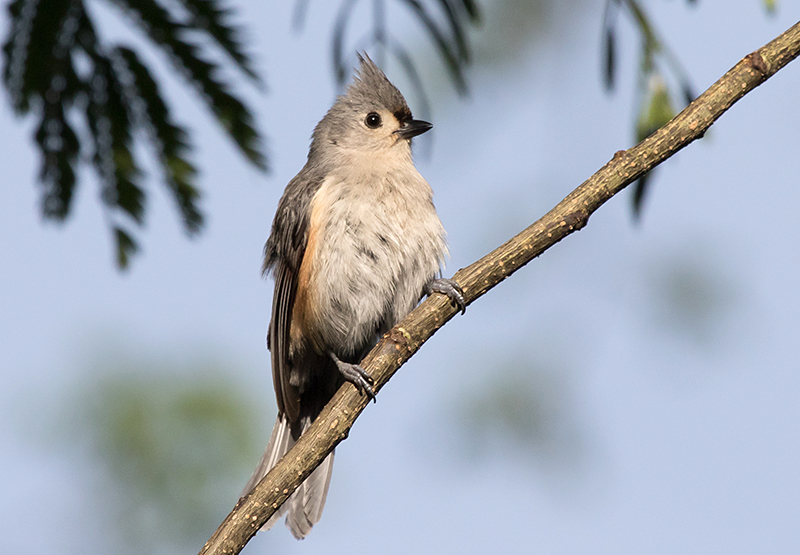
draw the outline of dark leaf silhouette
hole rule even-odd
[[[619,0],[608,0],[606,7],[603,26],[603,51],[604,85],[608,91],[614,89],[616,70],[616,20],[619,4]]]
[[[129,234],[120,227],[115,227],[114,232],[116,244],[116,258],[117,266],[121,269],[128,268],[130,257],[138,251],[138,246]]]
[[[603,26],[603,52],[604,82],[607,89],[613,89],[616,71],[616,24],[618,13],[626,14],[634,25],[641,37],[641,45],[638,80],[641,99],[641,106],[635,129],[637,143],[642,140],[669,120],[677,112],[673,109],[671,99],[675,97],[683,99],[683,104],[680,108],[691,103],[694,99],[693,88],[687,73],[678,59],[659,36],[639,0],[607,0]],[[647,189],[651,184],[654,173],[650,172],[636,182],[632,199],[632,211],[635,219],[640,218]]]
[[[171,14],[154,0],[111,0],[131,14],[132,18],[154,42],[161,46],[170,56],[174,64],[198,90],[202,97],[223,127],[250,161],[262,169],[266,169],[266,161],[260,150],[260,141],[258,133],[255,128],[252,115],[240,100],[231,94],[229,86],[217,78],[218,66],[202,57],[201,47],[189,40],[187,34],[188,26],[175,20]]]
[[[652,172],[648,172],[638,179],[635,183],[632,199],[632,212],[634,220],[637,221],[640,219],[644,201],[644,196],[648,189],[647,189]]]
[[[190,25],[199,30],[208,32],[222,49],[235,61],[239,68],[243,72],[256,82],[261,83],[261,79],[254,69],[252,59],[245,53],[243,44],[239,37],[242,35],[242,30],[229,24],[228,21],[233,13],[233,9],[223,8],[216,0],[181,0],[192,15]]]
[[[3,46],[3,81],[15,111],[20,115],[33,114],[39,121],[34,137],[41,154],[42,211],[45,218],[62,221],[68,217],[77,184],[76,175],[79,163],[87,159],[100,179],[102,204],[116,244],[117,265],[124,269],[138,250],[129,225],[142,226],[146,215],[146,180],[136,156],[136,142],[147,136],[153,145],[167,185],[176,200],[185,229],[192,235],[201,229],[203,219],[198,207],[197,170],[190,160],[193,151],[188,130],[174,122],[154,75],[133,48],[100,40],[83,0],[15,0],[9,4],[10,28]],[[219,78],[217,64],[208,61],[208,44],[216,45],[226,53],[243,73],[257,83],[261,82],[243,48],[239,30],[228,23],[231,13],[219,0],[183,0],[181,5],[161,3],[155,0],[111,0],[163,52],[197,90],[213,114],[246,157],[259,168],[267,169],[260,138],[249,109],[231,91],[230,86]]]
[[[616,55],[615,34],[612,28],[609,27],[605,29],[604,40],[604,83],[607,90],[612,90],[614,86],[616,63]]]
[[[692,103],[697,97],[695,93],[693,88],[690,83],[687,82],[682,84],[682,94],[684,99],[684,103],[687,105]]]
[[[118,52],[132,74],[133,83],[142,105],[142,112],[155,139],[154,143],[158,149],[158,154],[166,180],[171,189],[181,211],[186,230],[191,233],[197,232],[202,225],[203,219],[196,205],[199,193],[192,183],[197,172],[193,164],[187,160],[187,155],[192,149],[185,129],[173,123],[171,115],[159,92],[158,85],[146,67],[139,59],[135,52],[127,48],[119,47]]]

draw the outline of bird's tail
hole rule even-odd
[[[261,531],[269,530],[281,516],[287,513],[286,525],[296,539],[302,539],[309,533],[314,524],[319,521],[324,507],[333,467],[334,452],[331,452],[321,464],[298,488],[270,519],[262,526]],[[296,442],[292,437],[289,423],[284,415],[279,414],[267,447],[257,467],[242,492],[242,496],[248,494],[256,485]],[[303,433],[309,427],[310,422],[303,422]]]

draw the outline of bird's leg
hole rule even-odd
[[[429,296],[434,293],[440,293],[446,295],[454,306],[460,310],[461,314],[465,314],[466,304],[464,294],[462,289],[454,280],[445,278],[439,278],[428,283],[425,288],[425,294]]]
[[[358,391],[366,394],[368,398],[375,401],[377,396],[371,386],[374,384],[374,381],[364,369],[358,365],[341,361],[332,351],[329,351],[329,355],[346,381],[354,385]]]

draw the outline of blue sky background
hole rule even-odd
[[[571,236],[492,291],[445,327],[400,372],[363,415],[339,450],[324,518],[305,541],[297,543],[282,526],[256,537],[244,552],[325,553],[368,550],[383,553],[499,552],[512,553],[788,553],[800,551],[800,340],[798,139],[800,63],[794,62],[731,109],[706,136],[658,169],[639,224],[632,223],[628,191],[604,206],[581,232]],[[207,226],[198,240],[187,241],[153,166],[147,227],[139,236],[143,252],[124,275],[116,270],[94,175],[83,170],[71,217],[64,226],[42,223],[35,180],[39,161],[31,140],[34,121],[15,119],[6,97],[0,105],[0,238],[0,533],[9,552],[46,553],[122,552],[113,520],[100,500],[115,478],[92,454],[75,405],[76,391],[102,379],[98,369],[126,374],[146,386],[156,373],[170,373],[180,382],[198,380],[197,368],[236,389],[255,406],[252,427],[262,448],[275,414],[265,337],[273,284],[260,278],[261,253],[282,188],[305,162],[311,131],[336,96],[328,56],[334,6],[311,1],[305,31],[291,32],[291,2],[236,1],[269,92],[241,86],[266,133],[271,172],[265,176],[249,167],[227,141],[192,93],[181,86],[156,52],[148,56],[169,83],[166,88],[179,121],[190,123],[196,140]],[[418,167],[434,188],[437,207],[449,235],[452,259],[445,274],[469,264],[538,218],[613,156],[631,145],[637,104],[636,75],[638,37],[628,21],[620,25],[618,89],[611,95],[601,88],[600,43],[604,1],[532,2],[507,0],[484,4],[485,24],[472,35],[475,53],[468,98],[457,98],[424,34],[399,9],[392,13],[413,49],[431,100],[434,133],[418,146]],[[800,20],[798,3],[786,1],[769,17],[758,0],[704,0],[692,9],[686,2],[653,0],[645,3],[663,37],[684,63],[698,92],[704,90],[745,55]],[[103,3],[92,3],[106,36],[140,40]],[[219,519],[231,508],[258,457],[257,452],[219,497]],[[399,67],[389,64],[386,73],[417,104]],[[154,552],[177,552],[162,544]]]

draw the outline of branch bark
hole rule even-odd
[[[800,22],[771,42],[744,58],[665,126],[631,149],[617,152],[610,161],[539,220],[483,258],[456,273],[454,279],[462,286],[468,305],[566,236],[584,227],[592,213],[629,184],[704,134],[715,121],[736,102],[798,56],[800,52]],[[248,496],[241,499],[201,550],[200,555],[237,554],[277,509],[348,433],[351,427],[369,402],[350,385],[345,383],[297,443]],[[375,380],[375,390],[379,391],[401,366],[441,327],[458,312],[443,295],[436,295],[427,299],[383,337],[361,364]]]

